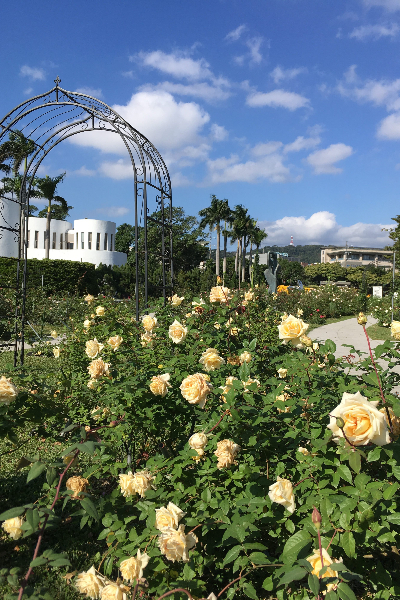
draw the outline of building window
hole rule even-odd
[[[113,251],[113,234],[111,234],[110,237],[110,250]]]
[[[100,233],[97,233],[96,240],[96,250],[100,250]]]
[[[363,254],[362,257],[363,260],[368,260],[372,261],[375,260],[375,255],[369,254]]]
[[[29,248],[30,240],[30,230],[28,230],[27,244],[27,248]]]
[[[78,241],[78,233],[76,233],[76,246],[75,246],[77,250],[79,248]]]
[[[38,248],[39,235],[39,231],[35,231],[34,242],[34,248]]]
[[[88,249],[91,249],[92,247],[92,232],[88,232]]]
[[[352,253],[348,255],[348,259],[353,260],[358,260],[360,259],[360,255],[358,254],[354,254]]]
[[[60,237],[60,249],[63,249],[63,235],[61,232]]]
[[[106,232],[104,235],[104,250],[107,250],[108,244],[108,235]]]
[[[56,232],[53,232],[52,237],[52,249],[55,249],[56,247]]]
[[[84,249],[84,232],[81,232],[81,249]]]

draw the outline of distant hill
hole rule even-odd
[[[300,262],[304,262],[308,264],[319,263],[321,262],[321,250],[322,245],[313,245],[279,246],[276,245],[272,246],[265,246],[260,249],[260,253],[271,251],[287,253],[290,259],[290,257],[298,258]]]

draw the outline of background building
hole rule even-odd
[[[321,263],[330,263],[334,262],[340,264],[344,267],[350,267],[365,266],[371,264],[386,269],[392,269],[393,265],[392,260],[393,251],[387,250],[380,248],[345,246],[347,247],[329,246],[323,246],[321,249]]]

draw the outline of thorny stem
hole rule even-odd
[[[218,422],[207,432],[206,433],[208,434],[212,432],[221,422],[225,416],[229,413],[229,410],[226,410],[222,415]]]
[[[326,549],[327,550],[328,550],[330,546],[333,541],[333,540],[336,535],[336,533],[340,530],[336,529],[335,529],[334,533]]]
[[[319,547],[321,562],[321,571],[324,566],[322,548],[321,537],[319,529],[317,530]],[[320,595],[318,593],[318,600],[320,599]],[[318,575],[319,577],[319,574]],[[320,580],[320,577],[319,578]]]
[[[157,600],[161,600],[164,598],[177,592],[182,592],[186,594],[188,596],[189,600],[193,600],[192,596],[191,596],[190,592],[183,588],[176,588],[176,589],[169,591],[159,597]]]

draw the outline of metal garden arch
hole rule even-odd
[[[20,197],[13,201],[19,204],[19,222],[10,224],[4,216],[5,202],[9,202],[10,198],[0,195],[0,239],[4,232],[12,233],[18,243],[18,252],[15,287],[16,294],[15,315],[14,365],[19,357],[22,365],[24,357],[24,341],[25,307],[27,283],[27,256],[29,200],[32,180],[45,157],[61,142],[75,135],[93,131],[109,132],[119,136],[124,144],[132,166],[133,181],[135,243],[135,268],[136,320],[141,310],[146,310],[148,299],[148,261],[147,226],[150,219],[159,228],[161,241],[161,254],[158,258],[162,266],[159,290],[165,299],[173,287],[172,207],[172,193],[169,173],[161,155],[151,142],[104,102],[82,93],[68,91],[60,87],[61,80],[57,77],[51,90],[27,100],[13,109],[0,122],[0,145],[12,130],[18,130],[35,143],[35,150],[28,160],[22,181]],[[150,211],[157,211],[159,215],[157,221],[149,216]]]

